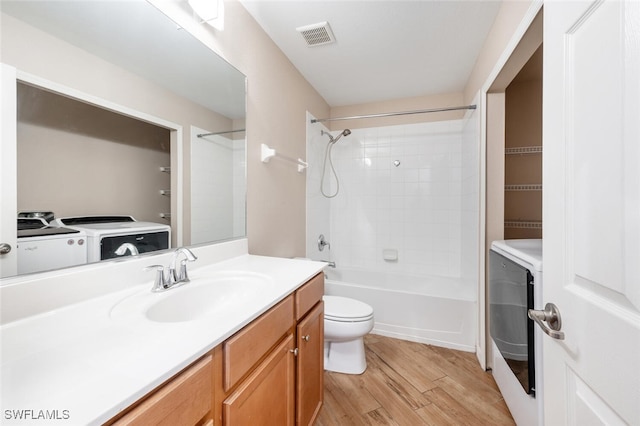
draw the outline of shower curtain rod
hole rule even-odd
[[[315,119],[311,119],[311,124],[320,122],[333,121],[348,120],[357,119],[374,118],[396,116],[416,114],[439,112],[459,110],[471,110],[476,109],[476,105],[468,105],[466,106],[446,107],[444,108],[428,109],[409,111],[397,112],[374,114],[346,117],[333,118]]]
[[[244,132],[247,130],[245,129],[237,129],[239,130],[234,130],[218,132],[208,133],[198,134],[197,137],[200,138],[207,136],[218,135],[231,133],[240,132]]]

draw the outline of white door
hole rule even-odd
[[[547,336],[543,339],[545,425],[640,424],[640,64],[640,1],[544,2],[544,53],[543,132],[544,154],[543,236],[544,302],[552,302],[559,308],[565,340],[557,340]]]
[[[17,228],[16,224],[17,212],[16,185],[16,119],[17,115],[16,108],[17,97],[16,92],[16,69],[0,63],[0,199],[0,278],[15,275],[17,271]]]

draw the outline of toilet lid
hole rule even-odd
[[[325,318],[336,321],[347,321],[369,320],[373,315],[373,308],[367,304],[350,298],[335,296],[323,296],[325,313],[324,314]]]

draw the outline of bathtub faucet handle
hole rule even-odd
[[[318,238],[318,249],[319,251],[323,251],[325,246],[327,246],[330,251],[330,244],[325,238],[323,234],[319,234],[321,235]]]

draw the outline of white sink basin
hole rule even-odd
[[[263,300],[273,287],[273,282],[269,277],[258,274],[243,272],[234,273],[227,272],[205,277],[192,278],[191,282],[176,288],[157,293],[151,292],[151,283],[149,288],[126,298],[114,306],[111,312],[111,318],[139,318],[161,323],[170,323],[194,321],[228,316],[240,307],[244,307]]]

